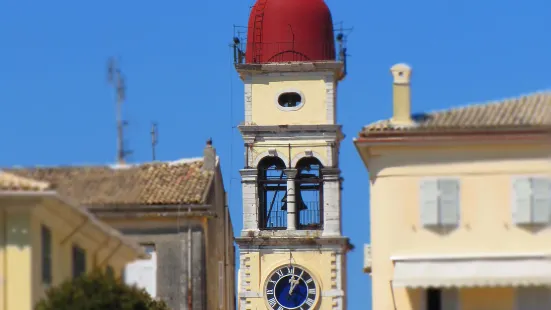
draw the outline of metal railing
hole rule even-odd
[[[304,202],[308,209],[300,210],[298,214],[298,223],[297,228],[300,230],[315,230],[322,229],[323,225],[323,215],[320,207],[320,203],[316,201],[317,202]]]
[[[305,204],[307,208],[297,212],[297,229],[302,230],[318,230],[323,228],[323,214],[321,210],[319,202],[309,202]],[[260,210],[260,229],[269,230],[285,230],[287,227],[287,216],[288,214],[286,210],[281,210],[283,203],[276,203],[273,210]]]
[[[256,64],[276,62],[311,61],[346,61],[346,49],[342,43],[336,42],[327,43],[323,42],[254,42],[248,43],[235,39],[233,47],[234,49],[234,63],[237,64],[251,63]],[[312,51],[316,51],[314,54]]]
[[[283,230],[287,228],[287,211],[283,210],[279,210],[279,207],[278,210],[274,210],[262,216],[263,220],[260,224],[264,224],[259,228],[267,230]]]

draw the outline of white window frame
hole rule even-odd
[[[292,88],[288,88],[290,89],[285,89],[278,92],[275,97],[274,103],[279,110],[287,112],[292,111],[297,111],[301,109],[305,106],[306,102],[306,98],[302,92],[300,90]],[[301,103],[299,106],[295,107],[282,107],[279,103],[279,97],[285,93],[296,93],[300,95],[301,99]]]

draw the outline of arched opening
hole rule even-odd
[[[287,177],[284,172],[285,166],[284,162],[279,157],[266,157],[261,160],[258,165],[258,178],[259,214],[259,229],[271,229],[275,230],[282,229],[286,229],[287,225],[287,213],[285,205],[287,182]]]
[[[300,159],[296,165],[297,173],[295,184],[296,188],[296,208],[298,215],[298,223],[297,228],[307,230],[322,229],[323,225],[323,187],[322,166],[319,160],[314,157],[308,157]]]

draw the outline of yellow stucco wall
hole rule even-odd
[[[31,255],[30,219],[28,215],[22,212],[17,213],[6,214],[5,219],[0,228],[6,232],[6,237],[4,247],[6,252],[4,270],[5,277],[4,281],[5,289],[5,310],[24,310],[32,308],[32,288]]]
[[[385,147],[371,148],[369,157],[365,148],[360,151],[367,160],[371,182],[371,193],[370,197],[373,295],[373,310],[394,309],[390,280],[393,276],[393,264],[389,257],[396,255],[424,255],[502,253],[521,253],[548,252],[551,229],[533,230],[518,227],[512,223],[511,209],[512,177],[518,175],[542,175],[548,172],[549,164],[548,159],[549,147],[534,144],[487,145],[442,146],[438,147]],[[460,226],[449,233],[440,233],[428,230],[420,225],[419,187],[421,177],[447,176],[459,178],[461,186],[460,197]],[[510,309],[514,295],[513,290],[501,290],[474,289],[461,291],[462,309]],[[395,289],[394,298],[398,309],[417,309],[420,292]],[[491,308],[484,308],[486,303]],[[493,297],[499,295],[499,300]]]
[[[72,277],[72,245],[77,244],[86,251],[87,271],[91,271],[95,268],[104,268],[108,265],[112,266],[116,273],[128,262],[133,258],[134,254],[124,247],[117,251],[107,261],[103,260],[116,248],[118,241],[102,233],[98,229],[85,226],[79,231],[67,239],[76,227],[83,222],[83,218],[78,216],[63,208],[57,209],[51,205],[49,210],[41,205],[34,208],[21,208],[25,211],[4,213],[0,220],[0,231],[4,232],[6,238],[1,238],[0,255],[3,268],[1,274],[4,279],[4,287],[2,291],[1,310],[19,310],[32,309],[35,303],[45,296],[45,291],[51,286],[42,283],[41,248],[41,228],[43,224],[50,229],[52,236],[52,287]],[[67,241],[62,244],[63,239]]]
[[[298,251],[293,253],[292,258],[294,264],[303,268],[309,272],[315,280],[319,289],[317,305],[314,309],[321,310],[327,310],[332,309],[332,297],[321,297],[321,291],[332,289],[333,281],[332,269],[331,267],[334,263],[334,253],[329,252],[311,251]],[[250,274],[250,283],[248,288],[252,292],[258,293],[260,297],[263,296],[267,278],[271,275],[274,270],[282,266],[289,264],[289,253],[270,253],[255,252],[247,254],[248,262],[250,269],[246,272]],[[251,305],[250,309],[270,309],[267,305],[264,296],[258,298],[250,298]]]
[[[286,124],[290,125],[299,124],[303,125],[308,124],[328,124],[325,99],[326,89],[324,77],[320,72],[319,76],[286,77],[282,80],[281,76],[255,75],[252,78],[252,121],[258,125],[277,125]],[[295,111],[283,111],[278,108],[277,98],[281,92],[297,90],[302,93],[304,103],[302,107]]]

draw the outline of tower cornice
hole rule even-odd
[[[350,238],[338,236],[332,237],[323,237],[291,236],[285,237],[263,236],[256,236],[254,237],[239,237],[235,238],[236,243],[241,247],[262,247],[293,246],[306,246],[304,245],[318,246],[339,245],[348,247],[350,244]]]
[[[318,139],[335,141],[339,142],[343,140],[345,136],[342,131],[342,126],[333,124],[319,125],[265,125],[243,124],[237,127],[246,141],[256,140],[255,137],[261,137],[263,141],[306,140]]]
[[[344,70],[345,66],[343,61],[317,61],[315,62],[298,62],[276,63],[254,63],[236,64],[235,67],[242,80],[245,80],[245,76],[249,75],[273,73],[282,73],[295,72],[299,73],[312,72],[324,72],[333,73],[340,81],[344,76]]]

